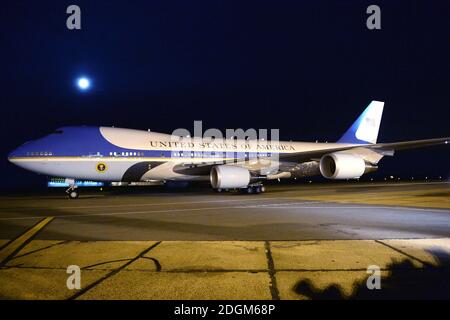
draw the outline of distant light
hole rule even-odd
[[[85,90],[89,89],[90,85],[90,82],[88,78],[82,77],[77,80],[77,84],[78,86],[81,90]]]

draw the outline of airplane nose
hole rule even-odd
[[[17,148],[12,151],[8,153],[7,158],[9,162],[13,162],[14,158],[17,158],[19,154],[18,148]]]
[[[7,155],[8,161],[13,162],[16,158],[23,157],[27,156],[27,148],[23,145],[13,150]]]

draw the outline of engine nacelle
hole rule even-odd
[[[212,187],[216,189],[221,189],[244,188],[248,186],[250,181],[250,173],[247,169],[239,167],[226,165],[213,166],[210,172],[210,179]]]
[[[330,153],[332,154],[325,155],[321,158],[319,168],[321,173],[323,177],[330,179],[351,179],[358,178],[364,174],[371,171],[375,171],[377,167],[366,163],[363,158],[356,155],[347,154],[343,153]]]

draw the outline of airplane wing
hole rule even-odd
[[[368,151],[368,152],[377,153],[376,162],[384,156],[392,156],[395,151],[409,149],[418,148],[435,145],[444,144],[450,144],[450,137],[446,137],[442,138],[438,138],[389,143],[363,144],[355,145],[349,145],[340,147],[326,148],[317,150],[280,154],[278,160],[280,163],[280,168],[285,168],[287,170],[297,164],[312,161],[319,161],[321,157],[327,154],[337,152],[346,152],[358,154],[363,154]],[[207,162],[198,164],[190,163],[187,159],[185,163],[181,163],[174,168],[174,171],[184,174],[197,175],[204,175],[208,174],[212,166],[226,164],[235,164],[245,166],[246,161],[244,159],[236,161],[232,160],[227,161]],[[275,160],[272,158],[260,157],[261,160]]]
[[[420,140],[406,141],[402,142],[388,143],[380,143],[368,146],[364,146],[373,149],[377,149],[393,151],[408,149],[417,148],[435,145],[442,144],[450,144],[450,137],[445,137],[443,138],[439,138]]]
[[[383,156],[387,155],[392,156],[395,151],[410,149],[442,144],[450,144],[450,137],[446,137],[442,138],[438,138],[421,140],[404,141],[402,142],[369,144],[359,145],[355,145],[338,148],[323,149],[319,150],[284,154],[280,154],[280,161],[288,161],[303,162],[315,160],[319,160],[323,155],[340,151],[349,151],[357,149],[365,149],[373,151]]]
[[[217,160],[219,161],[197,163],[193,163],[186,159],[185,161],[178,164],[173,168],[174,172],[181,174],[192,175],[208,175],[212,167],[218,165],[235,165],[245,167],[254,175],[259,175],[259,170],[266,165],[263,164],[272,161],[278,161],[280,171],[287,171],[294,167],[300,163],[318,160],[324,155],[329,153],[353,149],[360,146],[346,146],[344,147],[330,148],[312,151],[290,153],[280,154],[278,158],[270,157],[260,157],[257,159],[244,159],[244,158],[235,160],[233,159],[223,161]]]

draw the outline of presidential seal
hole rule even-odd
[[[96,165],[96,170],[101,173],[104,173],[107,169],[107,165],[104,163],[101,162]]]

